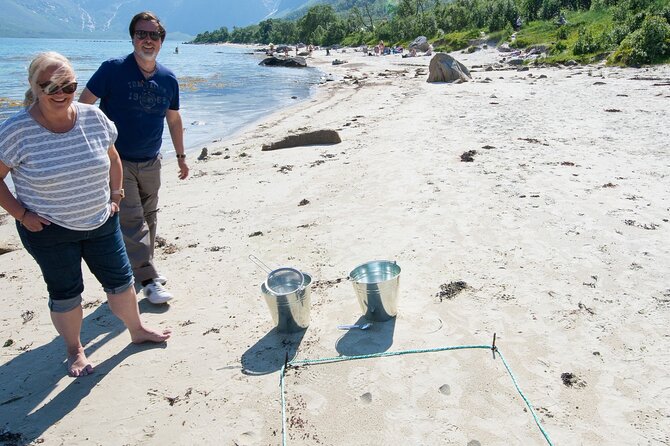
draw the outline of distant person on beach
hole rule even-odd
[[[402,55],[403,58],[412,57],[416,57],[416,50],[415,48],[411,48],[408,53]]]
[[[160,151],[165,120],[168,126],[178,163],[180,180],[186,179],[189,173],[184,151],[182,119],[179,110],[179,86],[175,74],[156,60],[167,32],[152,12],[142,12],[135,15],[130,22],[129,31],[134,49],[133,53],[123,57],[111,59],[103,63],[90,79],[80,97],[80,103],[93,104],[100,98],[100,109],[116,124],[119,134],[116,144],[123,166],[123,189],[126,198],[121,202],[120,219],[126,247],[136,281],[143,289],[144,295],[152,304],[164,304],[174,297],[163,287],[168,280],[159,273],[154,263],[154,250],[156,233],[162,157]]]
[[[94,372],[80,340],[83,312],[81,304],[84,287],[81,266],[82,258],[106,292],[110,309],[128,328],[133,343],[162,342],[170,338],[170,330],[159,331],[145,326],[141,321],[133,282],[133,275],[124,245],[119,223],[119,204],[122,199],[122,164],[114,145],[118,133],[114,125],[97,107],[73,102],[77,85],[75,73],[69,61],[59,53],[49,52],[36,55],[28,69],[29,88],[25,96],[25,108],[0,125],[0,206],[16,219],[17,231],[26,250],[38,263],[49,294],[48,304],[53,325],[66,344],[68,374],[77,377]],[[14,182],[16,198],[9,190],[4,180],[10,171]]]

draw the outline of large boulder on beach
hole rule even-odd
[[[300,56],[290,57],[274,56],[270,56],[261,61],[258,65],[267,66],[297,67],[300,68],[307,66],[305,58]]]
[[[316,145],[327,145],[340,143],[341,139],[337,131],[329,129],[322,130],[319,130],[290,135],[278,141],[262,145],[262,151],[267,151],[301,146]]]
[[[419,36],[409,45],[409,49],[414,49],[418,52],[425,52],[429,50],[430,49],[430,45],[427,38],[424,36]]]
[[[436,53],[431,60],[429,66],[429,73],[427,82],[444,82],[467,81],[472,79],[468,69],[462,64],[448,54],[444,53]]]

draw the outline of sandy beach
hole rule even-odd
[[[461,83],[426,83],[430,57],[367,56],[359,52],[316,52],[307,61],[330,75],[312,99],[278,113],[239,135],[213,135],[206,160],[190,154],[191,178],[180,182],[173,159],[164,165],[156,260],[176,297],[168,307],[139,300],[144,319],[161,328],[173,328],[173,337],[163,346],[135,346],[106,303],[100,286],[87,270],[82,341],[97,372],[75,380],[66,376],[63,345],[50,321],[46,289],[36,263],[21,246],[12,218],[0,213],[0,399],[0,443],[61,445],[282,445],[280,374],[286,359],[314,359],[458,346],[491,345],[492,337],[554,445],[670,445],[670,278],[670,125],[670,66],[635,69],[599,66],[535,67],[522,71],[501,61],[506,55],[490,48],[470,54],[451,54],[471,70],[472,81]],[[286,445],[548,445],[499,356],[486,349],[462,349],[289,367],[285,375]],[[272,266],[294,266],[312,275],[310,328],[295,334],[277,333],[259,287],[267,275],[247,258],[251,253]],[[395,260],[401,268],[398,317],[363,330],[340,331],[336,325],[365,322],[347,274],[357,265],[375,259]],[[323,129],[337,130],[342,143],[261,151],[261,146],[294,134]]]

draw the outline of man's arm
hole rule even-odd
[[[98,97],[93,94],[88,88],[85,88],[81,94],[78,101],[81,103],[90,104],[94,104],[98,99]]]
[[[184,157],[183,130],[183,126],[181,116],[178,110],[174,110],[168,109],[166,115],[167,122],[173,145],[178,156],[178,165],[180,170],[179,177],[182,180],[187,178],[189,173],[189,168]]]

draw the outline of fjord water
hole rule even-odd
[[[166,40],[158,58],[159,62],[173,70],[179,79],[180,87],[181,112],[185,130],[184,137],[187,151],[198,151],[213,141],[225,138],[274,111],[308,97],[313,86],[319,83],[322,73],[312,68],[302,69],[258,66],[262,58],[247,48],[220,45],[192,45]],[[27,88],[27,68],[31,59],[39,52],[52,50],[60,52],[71,60],[77,74],[80,87],[76,94],[77,99],[87,81],[102,62],[112,57],[124,56],[133,50],[130,40],[29,39],[10,38],[0,38],[0,86],[0,123],[18,110]],[[163,138],[163,154],[169,154],[174,151],[166,126]]]

